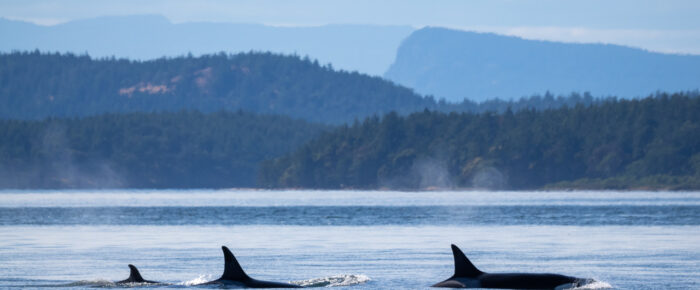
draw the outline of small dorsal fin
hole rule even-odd
[[[455,270],[454,277],[467,277],[474,278],[484,273],[478,269],[470,262],[466,256],[456,245],[452,244],[451,246],[452,248],[454,260]]]
[[[238,281],[250,279],[250,277],[245,273],[240,265],[234,256],[231,252],[226,246],[222,246],[223,251],[225,260],[225,265],[224,272],[219,280],[227,280]]]
[[[130,275],[128,279],[125,281],[136,283],[141,283],[145,282],[139,271],[134,265],[130,264],[129,265],[130,271]]]
[[[119,284],[134,283],[150,283],[155,284],[160,282],[154,281],[144,280],[139,271],[134,265],[130,264],[129,263],[130,273],[130,274],[128,278],[124,280],[115,282],[115,283]]]

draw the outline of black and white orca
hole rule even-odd
[[[510,289],[569,289],[578,287],[595,282],[593,279],[579,278],[557,274],[541,273],[486,273],[481,271],[472,264],[461,250],[453,244],[452,249],[454,258],[455,272],[453,276],[446,280],[433,285],[432,287],[463,288],[487,288]]]
[[[232,285],[247,288],[302,288],[302,286],[292,284],[257,280],[250,277],[246,274],[232,253],[226,246],[222,246],[225,260],[224,271],[221,278],[198,285],[210,285],[215,284]]]

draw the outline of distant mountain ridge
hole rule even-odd
[[[412,90],[378,77],[336,70],[305,58],[267,53],[243,53],[232,55],[222,53],[197,57],[192,56],[140,61],[110,58],[94,59],[86,55],[63,54],[34,52],[0,53],[0,119],[38,120],[50,117],[67,117],[72,118],[98,115],[107,113],[199,111],[208,112],[241,110],[254,113],[283,115],[314,122],[329,124],[351,123],[369,116],[386,114],[393,111],[402,115],[427,109],[444,112],[499,112],[529,110],[540,110],[581,105],[588,106],[604,100],[586,93],[555,96],[551,94],[537,95],[517,100],[506,101],[495,99],[478,103],[467,100],[456,104],[418,95]]]
[[[93,59],[87,55],[49,54],[37,52],[18,52],[10,54],[0,54],[0,119],[42,119],[48,117],[83,117],[106,113],[155,112],[189,110],[208,112],[241,110],[258,113],[284,115],[309,121],[337,124],[395,111],[403,114],[437,106],[434,100],[417,95],[410,89],[396,85],[378,77],[335,70],[311,60],[268,53],[243,53],[232,55],[222,53],[197,57],[162,58],[148,61],[132,61],[124,59]]]
[[[137,15],[133,16],[115,16],[78,20],[52,26],[42,26],[20,21],[9,20],[0,18],[0,51],[9,52],[16,50],[22,51],[38,49],[42,51],[57,52],[87,53],[94,57],[112,57],[145,60],[168,56],[172,57],[186,55],[189,51],[194,55],[217,53],[221,51],[232,53],[255,51],[268,51],[276,53],[306,55],[323,63],[331,63],[334,67],[351,71],[357,71],[374,75],[381,75],[391,63],[401,40],[411,33],[414,29],[408,26],[332,25],[313,27],[276,27],[257,24],[221,23],[199,22],[173,24],[165,17],[157,15]]]
[[[618,45],[565,43],[529,40],[487,33],[480,33],[428,27],[415,31],[400,45],[395,61],[385,74],[386,78],[402,85],[412,88],[419,93],[458,102],[466,98],[475,102],[493,98],[514,99],[548,91],[556,95],[587,91],[599,96],[612,95],[625,98],[645,96],[656,91],[671,91],[694,90],[700,88],[700,56],[663,54]]]

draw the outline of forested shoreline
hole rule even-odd
[[[392,113],[338,126],[316,124],[281,116],[261,115],[243,112],[200,113],[195,111],[111,114],[79,118],[51,118],[39,121],[23,120],[0,120],[0,188],[216,188],[239,187],[276,188],[341,189],[347,188],[408,190],[471,188],[520,190],[547,189],[700,189],[700,113],[700,95],[696,93],[677,93],[671,95],[663,94],[639,100],[609,99],[600,103],[544,110],[529,109],[499,113],[445,113],[427,110],[405,116]]]
[[[281,116],[270,116],[239,112],[220,112],[207,114],[189,111],[171,113],[144,113],[110,114],[81,118],[62,118],[37,121],[0,120],[0,188],[203,188],[254,187],[259,163],[263,160],[280,156],[293,150],[330,127]]]
[[[678,93],[670,95],[665,94],[638,100],[610,100],[591,106],[581,105],[541,111],[532,110],[508,111],[502,114],[490,113],[444,113],[427,110],[404,117],[394,113],[372,118],[325,133],[291,154],[266,162],[261,168],[259,185],[272,188],[289,187],[342,189],[346,188],[376,189],[381,188],[416,189],[435,188],[476,188],[521,190],[551,188],[600,189],[700,189],[700,99],[697,93]]]

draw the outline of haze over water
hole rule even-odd
[[[27,286],[58,286],[72,288],[115,285],[106,282],[125,279],[128,275],[127,263],[138,265],[144,278],[175,284],[166,287],[186,287],[190,284],[218,278],[224,268],[220,245],[230,247],[248,273],[255,278],[317,286],[345,287],[349,289],[423,289],[452,275],[453,267],[449,244],[454,243],[461,247],[476,266],[487,272],[551,272],[600,280],[596,287],[611,286],[616,289],[697,289],[700,285],[700,192],[478,192],[298,191],[209,190],[172,191],[168,190],[58,191],[0,191],[0,287]]]

